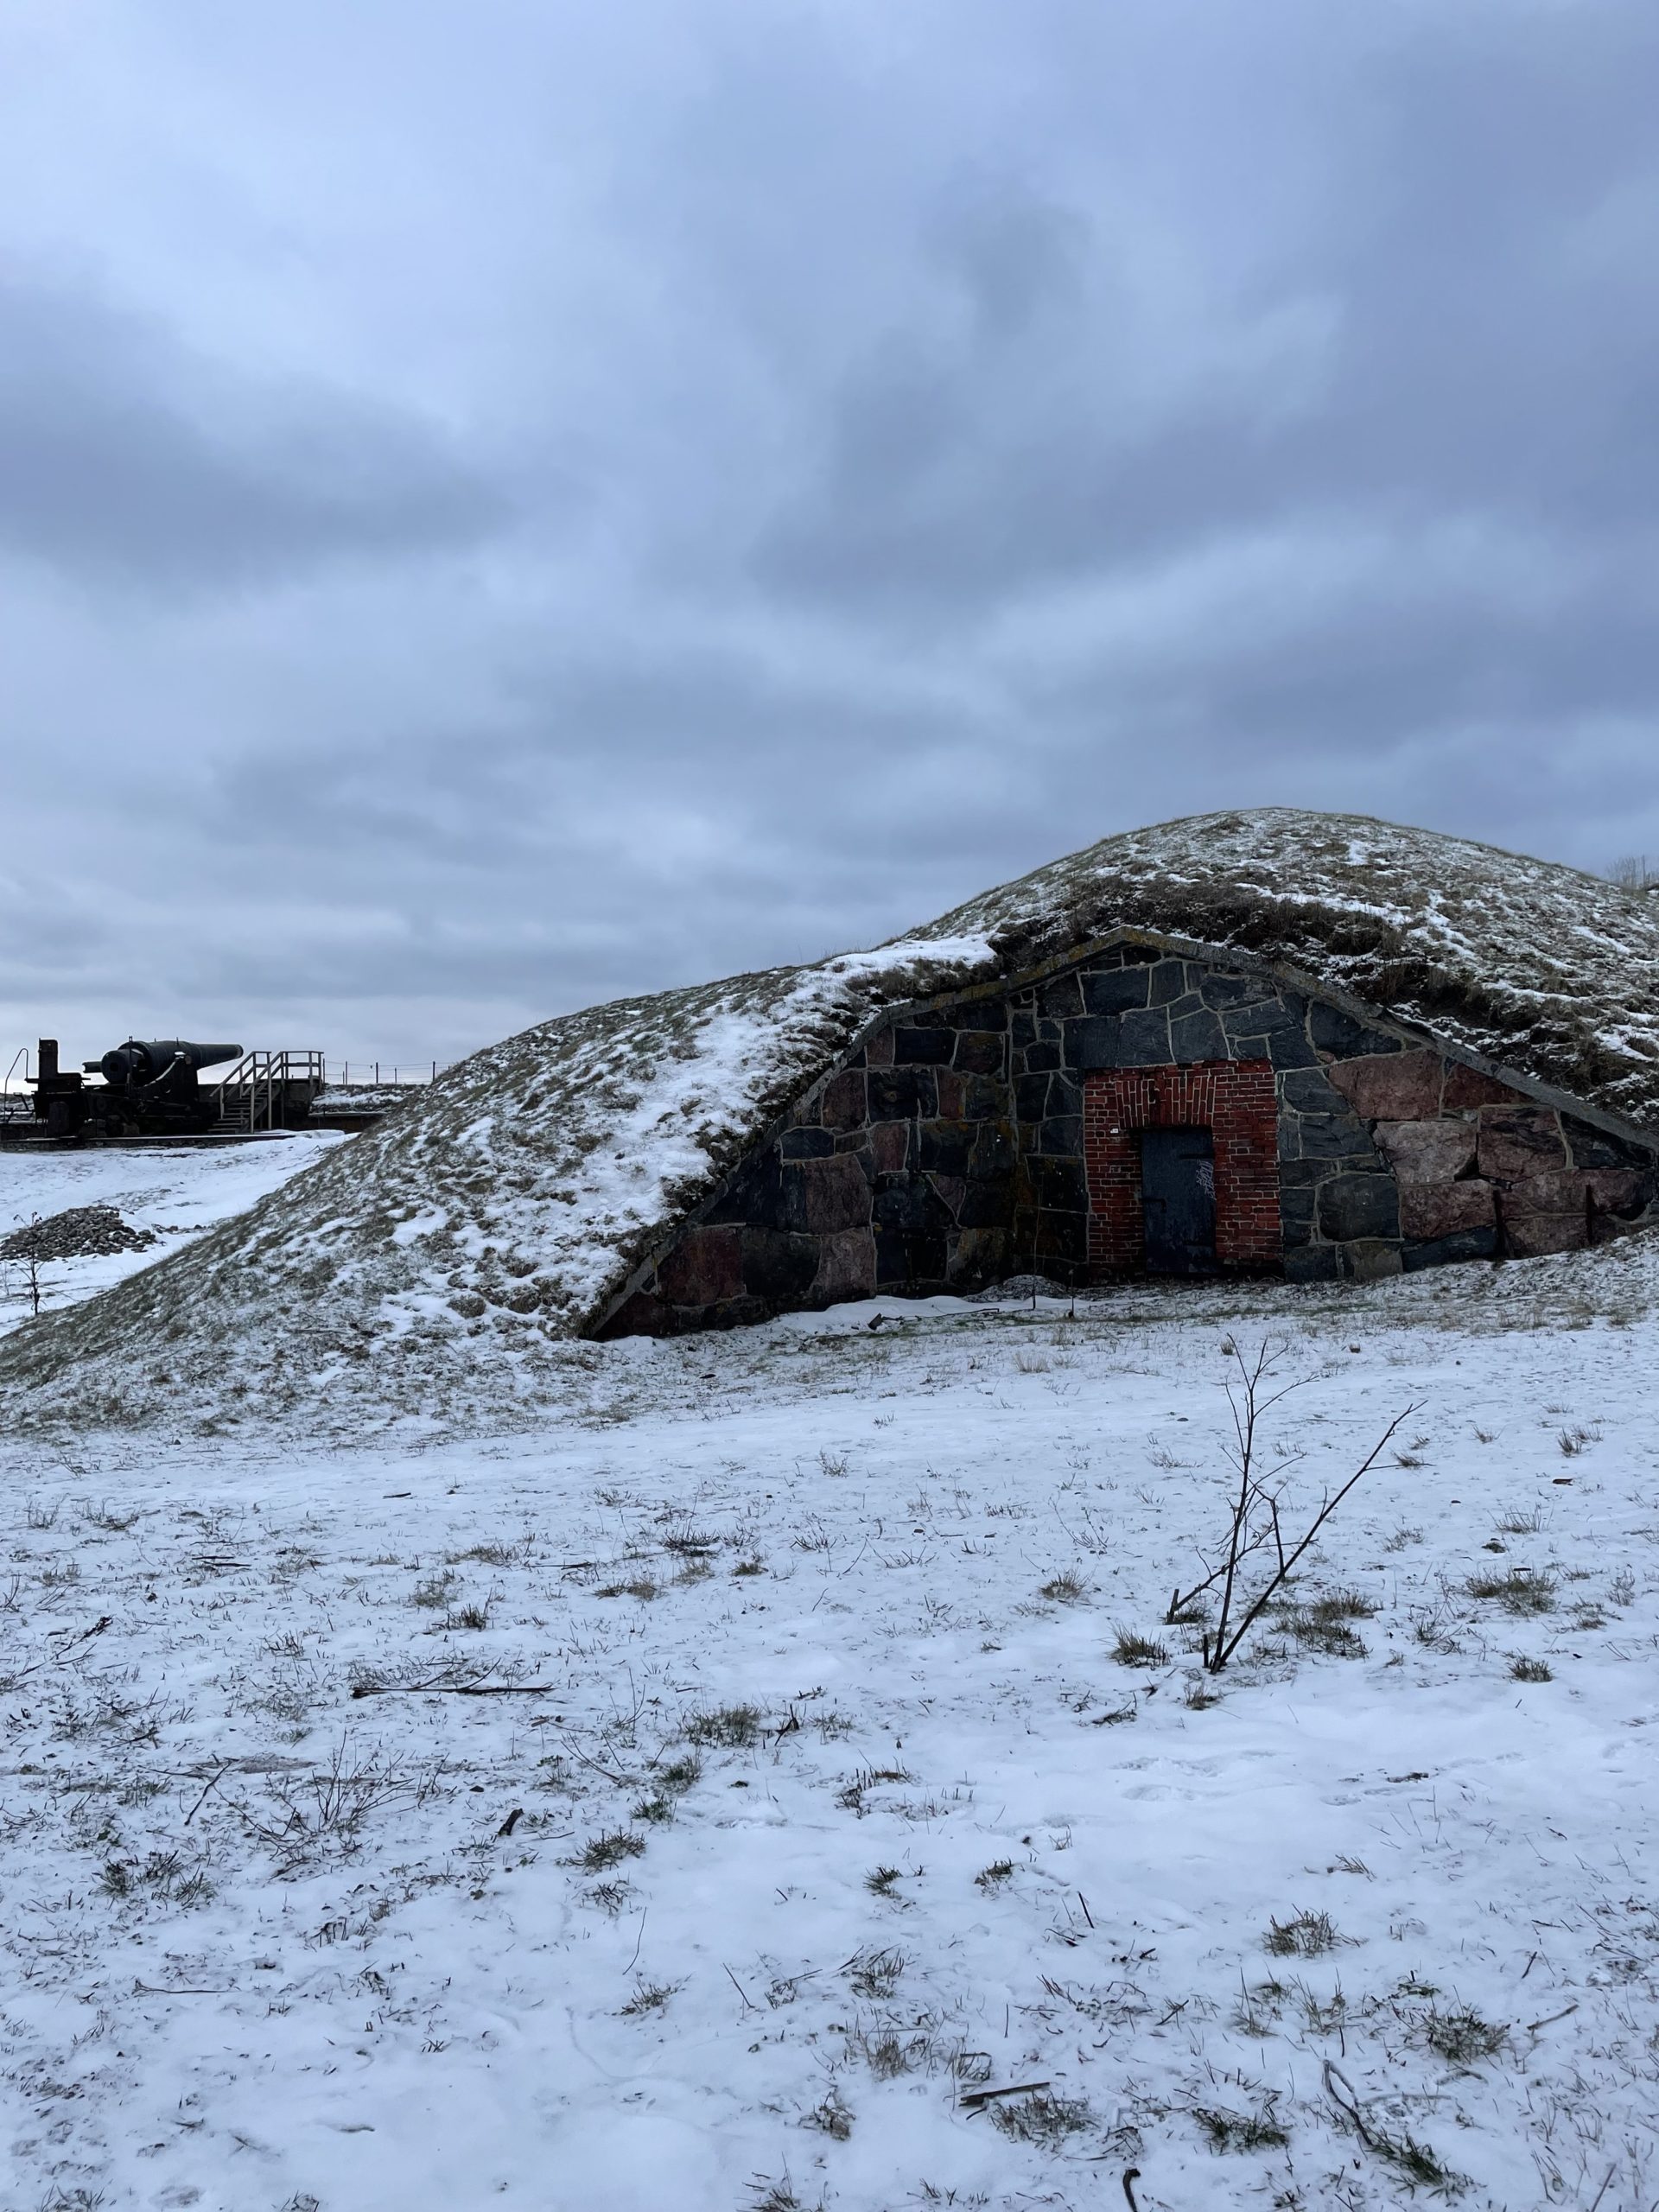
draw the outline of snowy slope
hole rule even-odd
[[[1272,1421],[1302,1498],[1351,1467],[1402,1406],[1421,1408],[1330,1530],[1302,1595],[1349,1592],[1357,1651],[1332,1657],[1281,1629],[1206,1702],[1185,1632],[1161,1625],[1169,1589],[1218,1525],[1224,1294],[1065,1313],[930,1305],[874,1333],[865,1308],[679,1344],[590,1345],[563,1421],[534,1439],[330,1453],[309,1443],[6,1446],[0,1470],[10,1593],[0,1614],[8,1746],[0,1777],[0,2084],[10,2206],[255,2212],[447,2212],[499,2202],[547,2212],[893,2212],[912,2205],[1117,2212],[1135,2167],[1142,2212],[1361,2211],[1455,2198],[1471,2212],[1647,2212],[1654,2198],[1659,1446],[1651,1260],[1633,1249],[1497,1271],[1485,1306],[1414,1279],[1319,1302],[1263,1288],[1240,1338],[1285,1325],[1309,1385]],[[999,2124],[967,2095],[1039,2082]],[[1166,1648],[1121,1664],[1123,1630]],[[1523,1605],[1471,1592],[1516,1576]]]
[[[0,1354],[0,1389],[13,1420],[218,1421],[234,1410],[372,1422],[451,1408],[459,1399],[556,1402],[581,1356],[574,1345],[639,1262],[711,1189],[798,1091],[842,1054],[883,1006],[1021,968],[1121,925],[1162,931],[1281,958],[1480,1052],[1659,1126],[1659,919],[1653,903],[1573,871],[1367,819],[1277,810],[1197,818],[1106,841],[871,952],[602,1007],[539,1025],[449,1071],[381,1124],[229,1226],[73,1315],[23,1330]]]
[[[245,1211],[344,1141],[334,1133],[309,1133],[250,1144],[50,1151],[0,1147],[0,1235],[70,1210],[100,1205],[113,1206],[130,1224],[151,1233],[157,1241],[143,1250],[46,1263],[39,1269],[42,1311],[79,1302],[181,1249],[208,1228]],[[30,1300],[24,1268],[0,1262],[0,1330],[10,1329],[29,1315]]]

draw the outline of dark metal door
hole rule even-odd
[[[1154,1128],[1144,1131],[1141,1140],[1142,1185],[1147,1268],[1153,1274],[1197,1274],[1213,1273],[1217,1267],[1213,1136],[1206,1128]]]

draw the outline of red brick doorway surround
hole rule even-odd
[[[1273,1065],[1266,1060],[1227,1060],[1187,1065],[1091,1071],[1084,1079],[1084,1154],[1090,1200],[1089,1255],[1091,1274],[1115,1276],[1144,1272],[1145,1249],[1139,1134],[1147,1128],[1198,1127],[1211,1130],[1214,1147],[1217,1259],[1222,1271],[1253,1274],[1277,1273],[1282,1263],[1277,1149],[1277,1103]]]

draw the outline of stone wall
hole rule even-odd
[[[976,1289],[1028,1268],[1076,1283],[1139,1268],[1138,1208],[1107,1195],[1127,1172],[1122,1156],[1111,1174],[1085,1158],[1085,1095],[1122,1104],[1137,1088],[1122,1077],[1170,1071],[1163,1089],[1229,1144],[1220,1122],[1246,1097],[1259,1122],[1268,1078],[1276,1101],[1277,1222],[1261,1173],[1263,1141],[1236,1195],[1250,1216],[1217,1214],[1217,1251],[1224,1266],[1303,1281],[1360,1280],[1454,1260],[1570,1249],[1618,1232],[1656,1207],[1656,1154],[1269,975],[1135,943],[1094,954],[1046,977],[930,1007],[904,1008],[808,1095],[774,1136],[747,1160],[607,1325],[607,1335],[721,1326],[892,1290],[913,1294]]]

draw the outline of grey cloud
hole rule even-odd
[[[978,177],[966,209],[948,209],[927,228],[932,276],[963,282],[982,310],[1007,242],[1025,280],[1017,311],[941,318],[924,276],[915,321],[882,332],[849,366],[832,404],[818,464],[759,538],[756,571],[768,586],[904,620],[953,619],[965,606],[1138,561],[1219,534],[1372,511],[1387,517],[1471,510],[1564,531],[1648,530],[1659,501],[1659,291],[1636,273],[1659,260],[1659,199],[1651,182],[1651,118],[1659,109],[1659,35],[1649,10],[1454,10],[1352,88],[1363,127],[1320,143],[1321,201],[1263,263],[1215,289],[1211,359],[1170,360],[1167,401],[1148,412],[1131,390],[1135,331],[1153,305],[1133,296],[1122,235],[1083,202],[1037,202],[1022,181],[995,191]]]
[[[436,431],[400,412],[321,382],[292,385],[215,365],[147,319],[83,291],[14,276],[0,279],[0,544],[79,578],[161,592],[279,580],[340,556],[381,558],[467,543],[502,527],[512,510],[501,489],[467,465]]]
[[[305,0],[282,18],[228,15],[206,56],[154,12],[118,158],[78,102],[71,32],[57,83],[73,176],[22,177],[0,71],[0,632],[10,669],[0,730],[16,849],[34,854],[0,949],[0,1028],[156,1021],[404,1058],[441,1057],[582,1001],[868,942],[1106,831],[1212,805],[1285,801],[1367,808],[1595,864],[1659,839],[1658,194],[1649,145],[1659,96],[1659,23],[1646,0],[1452,0],[1433,10],[1041,0],[1017,10],[963,0],[770,15],[738,0],[647,0],[641,17],[374,0],[351,23]],[[303,376],[276,376],[190,262],[200,226],[204,270],[235,264],[239,242]],[[348,77],[315,66],[336,36],[397,46],[367,121]],[[92,224],[101,242],[98,293],[55,244]],[[61,929],[29,926],[73,883]]]

